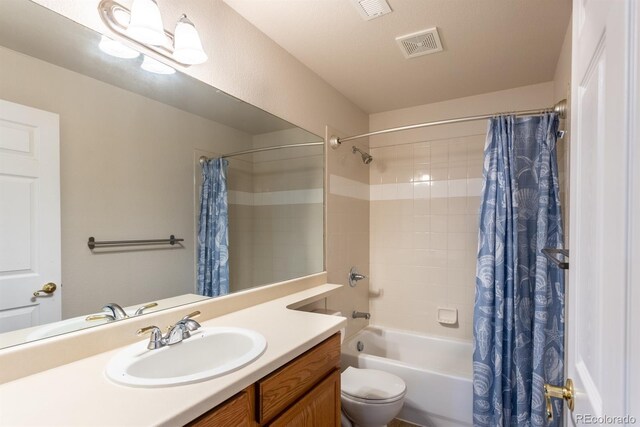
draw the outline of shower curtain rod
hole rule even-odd
[[[217,158],[225,158],[254,153],[274,150],[287,148],[302,147],[313,146],[324,145],[324,142],[310,142],[306,143],[300,143],[283,145],[267,147],[253,149],[235,152],[223,155]],[[199,160],[201,164],[210,159],[205,156],[201,156]]]
[[[385,134],[394,132],[414,129],[439,125],[459,123],[487,119],[500,115],[508,114],[512,114],[516,116],[523,116],[538,115],[552,112],[556,112],[561,119],[566,118],[567,102],[565,98],[549,108],[498,113],[465,117],[429,122],[386,129],[342,138],[332,135],[329,140],[330,146],[334,149],[338,148],[342,142],[377,135]]]

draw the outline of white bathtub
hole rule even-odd
[[[344,342],[342,349],[342,368],[349,366],[363,368],[378,369],[395,374],[403,379],[407,385],[407,392],[404,407],[398,418],[417,424],[430,427],[455,427],[472,425],[472,402],[473,398],[472,379],[472,343],[447,339],[373,326],[368,326]],[[360,353],[357,349],[358,341],[365,346]]]

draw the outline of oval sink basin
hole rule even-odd
[[[115,355],[106,367],[106,374],[109,379],[119,384],[136,387],[162,387],[193,383],[224,375],[246,366],[260,356],[266,348],[266,339],[261,334],[248,329],[229,327],[204,327],[192,333],[191,337],[179,343],[154,350],[147,350],[148,340],[131,345]]]

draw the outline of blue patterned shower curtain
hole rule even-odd
[[[561,422],[562,401],[553,398],[554,422],[547,423],[543,383],[563,385],[564,291],[564,273],[547,260],[540,250],[545,247],[558,248],[563,247],[563,240],[556,155],[556,134],[559,120],[555,114],[521,118],[502,116],[491,119],[486,144],[478,252],[474,322],[473,388],[474,392],[474,426],[558,426]]]
[[[229,294],[228,235],[227,170],[228,161],[221,158],[207,160],[203,165],[202,172],[202,184],[200,198],[200,210],[199,219],[198,242],[197,289],[199,294],[206,296],[217,296]]]

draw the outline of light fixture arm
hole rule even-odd
[[[98,9],[101,20],[110,31],[128,44],[133,45],[136,49],[149,56],[154,57],[160,56],[162,59],[167,60],[173,65],[187,68],[191,65],[177,61],[173,56],[173,50],[172,46],[174,41],[174,34],[166,30],[164,32],[167,38],[167,45],[163,46],[150,46],[140,42],[129,36],[126,32],[127,28],[119,22],[116,17],[116,13],[120,12],[130,15],[129,9],[113,0],[103,0],[98,4]]]

